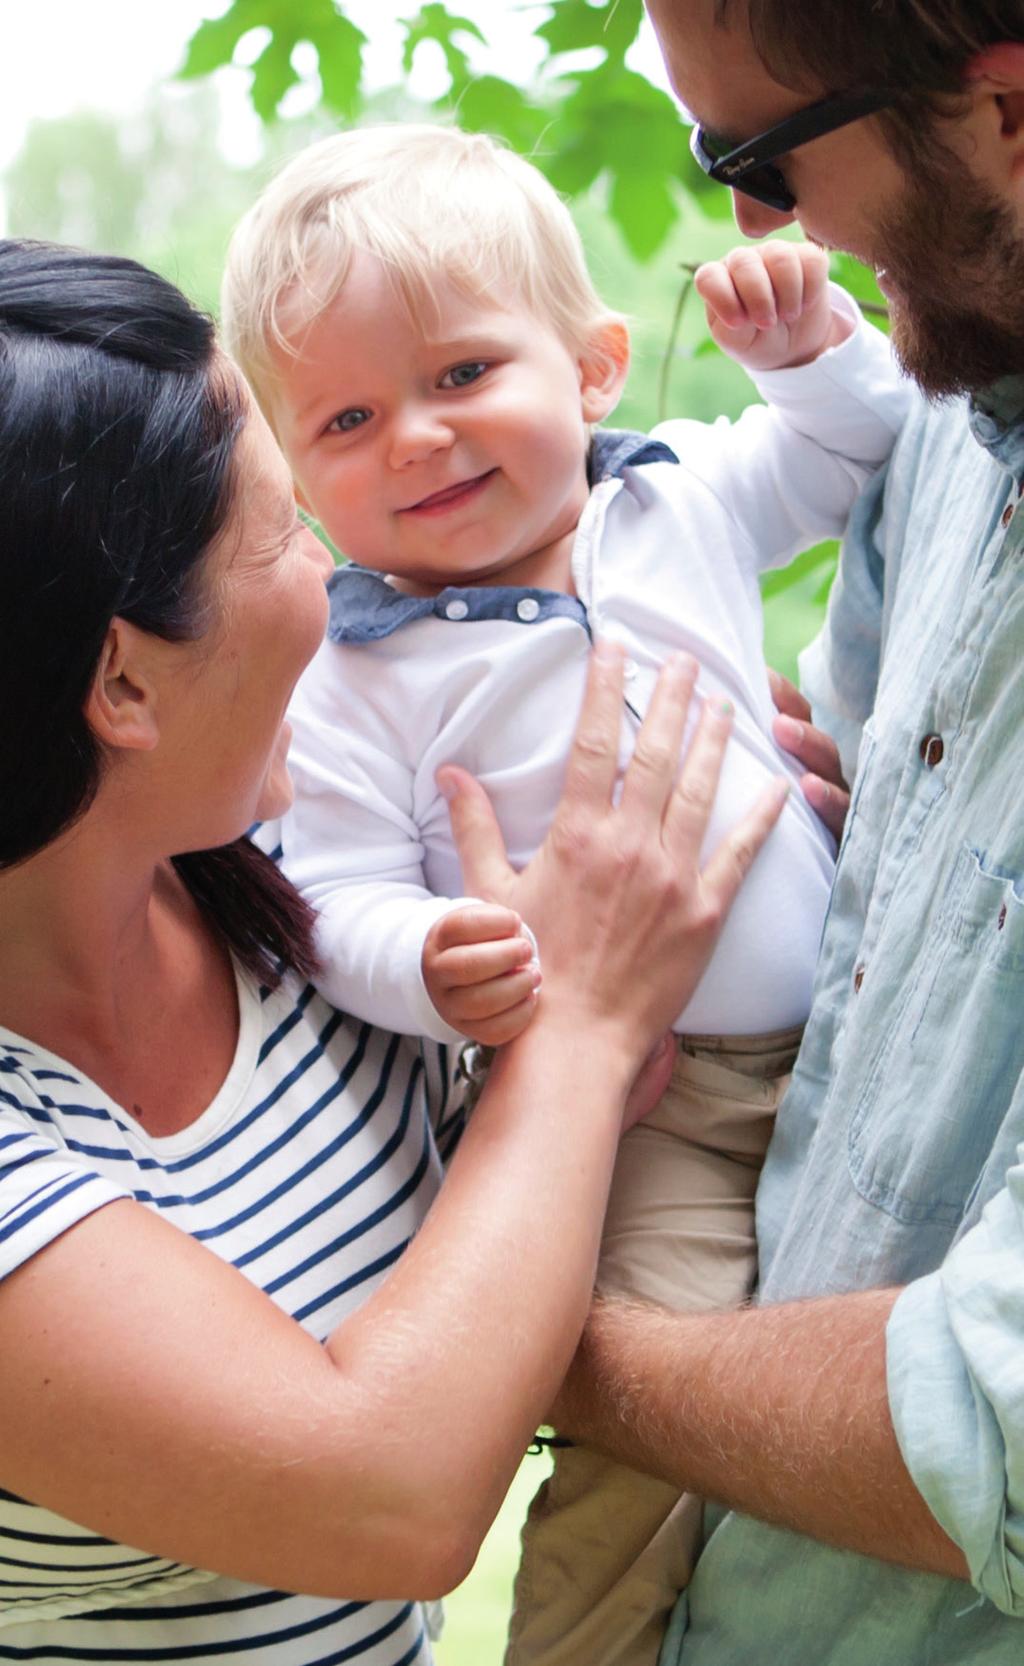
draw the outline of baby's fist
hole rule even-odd
[[[498,1046],[518,1036],[533,1017],[541,976],[533,945],[523,930],[520,917],[511,910],[497,905],[481,904],[454,909],[435,923],[426,937],[422,957],[422,972],[428,995],[443,1021],[473,1040],[488,1046]]]
[[[828,285],[828,256],[817,246],[776,240],[754,247],[744,246],[731,251],[725,258],[702,265],[695,277],[695,285],[705,303],[709,330],[719,346],[750,371],[765,371],[808,364],[828,348],[838,345],[850,332],[850,323],[833,312]]]

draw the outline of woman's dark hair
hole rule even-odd
[[[929,150],[931,118],[948,110],[950,97],[964,92],[964,71],[971,58],[989,47],[1004,42],[1024,42],[1024,0],[859,0],[715,0],[718,21],[731,26],[734,19],[747,25],[760,58],[774,79],[796,88],[809,81],[831,91],[880,87],[897,95],[893,107],[881,117],[898,157],[912,163]]]
[[[225,524],[233,499],[235,446],[246,419],[241,387],[216,358],[213,324],[171,284],[133,261],[35,242],[0,240],[0,613],[4,639],[0,655],[0,869],[19,863],[47,846],[88,810],[101,782],[105,757],[83,714],[85,702],[111,619],[118,616],[169,641],[201,636],[208,619],[203,557]],[[308,973],[313,966],[312,912],[264,854],[243,838],[217,851],[184,853],[173,858],[182,880],[244,966],[264,981],[276,982],[284,965]]]

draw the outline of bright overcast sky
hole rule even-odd
[[[185,42],[202,17],[219,15],[227,8],[222,0],[0,0],[3,37],[3,66],[0,70],[0,171],[17,152],[30,119],[56,117],[85,107],[126,115],[139,107],[151,85],[172,75],[181,61]],[[538,58],[529,31],[548,8],[513,0],[451,0],[449,9],[477,20],[497,49],[490,66],[515,79],[527,80]],[[399,79],[399,32],[394,19],[415,9],[416,0],[347,0],[345,11],[366,33],[371,43],[364,60],[372,85],[388,85]],[[245,99],[247,77],[241,69],[218,74],[223,109],[222,140],[226,155],[239,161],[251,160],[258,145],[258,127]],[[426,97],[438,90],[437,68],[425,49],[419,55],[410,89]],[[630,58],[635,67],[660,80],[660,61],[652,38],[646,38]],[[303,99],[297,94],[296,114]]]

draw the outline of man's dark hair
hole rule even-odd
[[[715,0],[717,21],[729,26],[745,20],[761,61],[774,79],[787,86],[816,85],[830,91],[881,87],[897,95],[891,113],[882,119],[903,159],[914,159],[926,146],[931,116],[950,111],[950,96],[964,92],[964,70],[973,55],[1002,42],[1024,42],[1024,0]]]
[[[0,655],[0,869],[17,864],[46,847],[86,812],[103,779],[104,755],[84,716],[84,705],[109,625],[116,615],[171,642],[197,638],[209,622],[203,558],[227,520],[233,498],[235,445],[247,418],[239,382],[217,360],[213,324],[172,285],[133,261],[35,242],[0,240],[0,615],[4,639]],[[276,982],[281,963],[308,973],[313,964],[311,912],[270,861],[245,838],[214,852],[186,852],[172,858],[185,884],[245,967],[264,981]]]

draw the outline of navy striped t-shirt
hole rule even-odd
[[[186,1130],[155,1139],[66,1061],[0,1027],[0,1279],[89,1213],[115,1198],[132,1196],[236,1266],[319,1341],[368,1296],[398,1258],[430,1206],[462,1120],[450,1097],[447,1049],[383,1033],[337,1012],[295,978],[271,994],[238,975],[240,1034],[232,1069],[212,1104]],[[412,1602],[341,1602],[264,1590],[132,1550],[0,1490],[0,1660],[42,1663],[243,1660],[276,1665],[425,1666],[431,1657],[423,1608]]]

